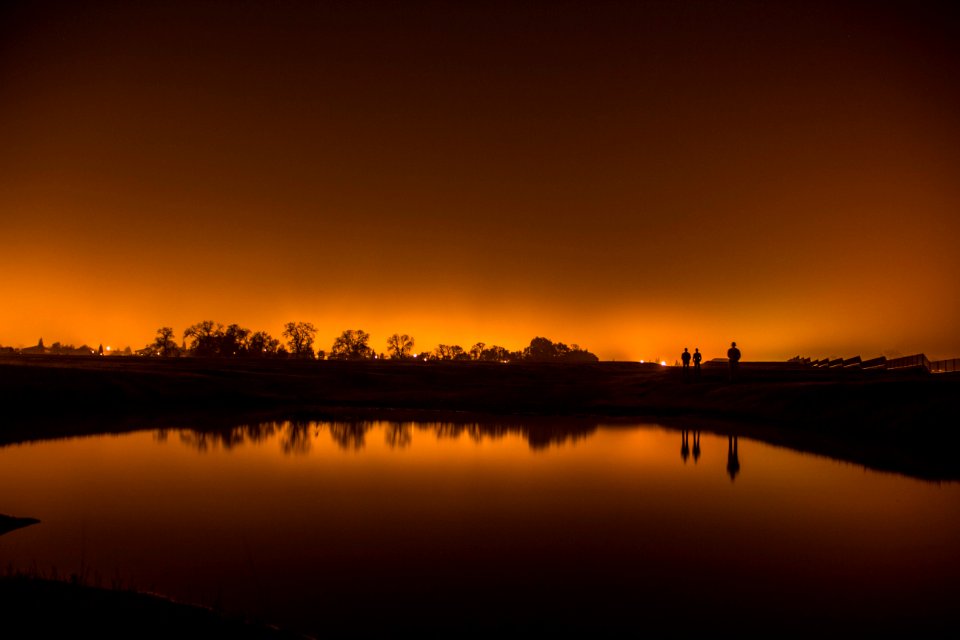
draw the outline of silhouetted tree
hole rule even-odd
[[[190,339],[191,343],[188,348],[191,353],[198,356],[210,356],[219,355],[223,334],[223,325],[210,320],[206,320],[188,327],[183,334],[184,340]]]
[[[272,356],[276,355],[280,344],[279,340],[272,337],[266,332],[262,331],[258,331],[250,336],[247,345],[247,350],[248,354],[255,357]]]
[[[174,339],[175,333],[171,327],[162,327],[156,331],[156,337],[152,345],[158,355],[165,357],[175,356],[179,354],[179,350]]]
[[[236,324],[232,324],[227,327],[222,336],[218,351],[221,355],[228,356],[238,356],[247,355],[249,348],[248,337],[252,334],[250,330],[243,328]]]
[[[527,348],[523,349],[522,360],[540,362],[550,361],[573,362],[598,362],[597,356],[580,348],[578,344],[570,347],[563,343],[554,343],[547,338],[535,337]]]
[[[476,360],[480,360],[484,349],[486,345],[482,342],[478,342],[470,348],[469,352],[471,359]]]
[[[375,354],[374,350],[368,344],[370,338],[369,334],[362,330],[344,330],[340,336],[336,338],[332,346],[329,359],[352,360],[373,359]]]
[[[455,360],[462,359],[466,354],[462,347],[458,345],[448,345],[440,344],[435,350],[435,358],[439,360]],[[469,358],[468,354],[466,357]]]
[[[302,322],[287,322],[282,335],[287,338],[290,351],[294,357],[301,358],[314,358],[313,343],[316,330],[312,323]]]
[[[511,356],[511,352],[507,349],[501,346],[494,345],[488,348],[483,349],[479,359],[483,361],[498,362],[507,362]]]
[[[414,339],[406,334],[394,334],[387,338],[387,350],[392,359],[406,359],[410,357],[415,343]]]
[[[549,361],[554,359],[557,355],[557,351],[556,347],[552,341],[546,338],[540,337],[535,337],[527,348],[524,349],[524,359],[531,361]]]
[[[585,363],[596,362],[600,359],[596,355],[586,350],[577,347],[571,346],[571,349],[561,357],[562,362],[577,363]]]

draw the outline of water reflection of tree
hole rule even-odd
[[[274,436],[281,427],[280,423],[274,422],[262,422],[251,424],[244,424],[229,428],[205,430],[182,430],[178,432],[179,439],[183,443],[202,452],[221,447],[226,450],[230,450],[247,442],[258,443],[265,441]],[[162,441],[166,439],[166,430],[157,433],[158,439]]]
[[[234,428],[214,431],[179,431],[179,439],[185,444],[203,452],[221,447],[226,450],[230,450],[246,442],[248,426],[243,425]]]
[[[248,442],[256,445],[278,436],[281,449],[285,454],[306,454],[312,449],[313,441],[324,427],[329,429],[331,437],[338,447],[344,450],[362,450],[365,446],[367,433],[373,428],[383,428],[385,443],[391,448],[403,448],[412,445],[414,431],[431,432],[438,439],[456,439],[465,436],[478,443],[486,439],[498,440],[511,435],[524,437],[532,450],[541,450],[553,446],[586,438],[597,430],[597,425],[591,422],[563,421],[542,421],[518,423],[494,421],[486,422],[471,421],[455,422],[377,421],[340,421],[326,422],[299,419],[285,422],[269,421],[239,425],[231,428],[182,430],[178,432],[181,442],[200,451],[206,451],[220,447],[228,451]],[[156,438],[161,441],[166,437],[167,431],[157,431]]]
[[[385,441],[390,448],[405,448],[411,443],[412,439],[413,424],[408,422],[388,422],[385,426]]]
[[[317,423],[308,421],[298,420],[286,422],[281,430],[280,443],[281,449],[286,455],[295,454],[305,455],[310,451],[312,444],[312,427],[316,427],[319,430]]]
[[[526,438],[531,449],[540,450],[567,442],[574,442],[587,437],[596,431],[597,425],[591,422],[568,421],[535,421],[523,423],[486,422],[464,422],[424,423],[421,429],[433,430],[438,439],[455,439],[466,436],[476,442],[480,442],[486,438],[497,440],[512,434]]]
[[[365,447],[365,437],[367,432],[373,425],[368,422],[331,422],[328,426],[332,437],[334,441],[341,449],[350,450],[359,450]]]

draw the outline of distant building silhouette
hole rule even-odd
[[[45,346],[42,337],[41,337],[36,345],[32,347],[25,347],[20,350],[21,354],[27,354],[31,355],[40,354],[46,354],[50,352]]]

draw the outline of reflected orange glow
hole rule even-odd
[[[960,76],[953,24],[932,8],[878,7],[868,13],[836,2],[796,7],[704,3],[683,7],[625,3],[600,9],[575,3],[548,12],[532,7],[397,9],[296,4],[282,10],[169,2],[156,7],[70,8],[19,6],[0,13],[0,233],[0,344],[20,347],[45,342],[142,347],[160,326],[183,328],[206,318],[278,334],[287,320],[312,321],[322,350],[345,328],[364,328],[379,352],[395,331],[414,335],[418,350],[479,341],[518,349],[538,335],[588,348],[604,359],[673,359],[685,346],[719,358],[734,339],[748,360],[925,352],[932,358],[960,356],[960,256],[948,246],[960,233],[960,87],[943,79]]]
[[[681,460],[681,433],[653,427],[601,426],[583,437],[536,450],[516,431],[497,438],[463,424],[363,423],[361,447],[345,436],[355,423],[308,423],[298,436],[286,422],[252,436],[240,428],[225,434],[188,431],[148,432],[53,441],[0,448],[0,484],[6,488],[5,511],[42,520],[39,524],[2,537],[0,548],[9,567],[78,572],[78,563],[107,578],[197,603],[222,602],[225,611],[262,612],[264,583],[276,595],[267,612],[278,623],[312,631],[343,611],[318,609],[327,599],[366,593],[373,602],[422,602],[424,592],[443,602],[497,586],[505,602],[558,588],[590,607],[596,594],[625,590],[630,597],[657,597],[636,576],[655,576],[652,587],[674,594],[706,582],[736,585],[733,595],[721,589],[710,597],[731,608],[748,593],[752,602],[799,609],[812,606],[807,596],[814,588],[827,595],[818,606],[850,616],[875,615],[878,600],[914,616],[948,602],[959,559],[953,550],[960,526],[959,485],[923,482],[740,439],[739,454],[742,467],[734,483],[727,476],[727,438],[704,433],[698,440],[703,451],[698,460]],[[404,576],[404,589],[396,590],[393,578]]]

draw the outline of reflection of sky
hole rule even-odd
[[[950,593],[960,560],[953,547],[960,534],[960,485],[924,483],[740,439],[740,473],[732,483],[727,473],[727,438],[702,434],[700,461],[680,459],[680,433],[653,428],[602,428],[589,437],[536,450],[517,432],[498,437],[436,437],[432,429],[413,426],[406,446],[392,446],[385,422],[365,428],[363,448],[341,447],[329,424],[311,424],[294,456],[287,427],[227,447],[211,441],[201,451],[192,432],[168,432],[166,439],[149,432],[22,445],[0,449],[0,486],[4,486],[3,512],[42,519],[41,524],[0,537],[0,559],[15,566],[76,572],[81,560],[106,581],[115,577],[177,597],[209,602],[220,592],[226,607],[263,608],[263,588],[283,602],[270,610],[291,624],[311,625],[309,601],[322,600],[339,580],[343,595],[355,588],[379,594],[394,573],[420,576],[409,585],[412,594],[429,594],[439,583],[457,589],[465,575],[481,582],[493,574],[512,576],[516,588],[552,589],[573,575],[623,586],[624,572],[641,572],[671,593],[722,578],[753,599],[816,588],[826,600],[898,603],[899,611],[918,611]]]
[[[749,359],[926,351],[932,358],[960,356],[960,258],[948,243],[959,236],[960,96],[956,23],[947,4],[874,3],[867,12],[857,3],[563,3],[422,7],[375,1],[360,3],[303,3],[303,10],[183,2],[52,8],[26,3],[0,10],[0,232],[9,239],[0,255],[0,300],[0,342],[16,346],[55,341],[142,347],[160,325],[182,330],[206,318],[278,334],[287,320],[313,321],[324,349],[347,327],[368,330],[379,352],[394,331],[414,335],[419,349],[481,341],[517,349],[537,335],[589,348],[605,359],[675,359],[685,345],[716,358],[735,338]]]

